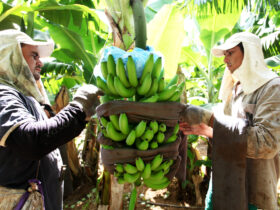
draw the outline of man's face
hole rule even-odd
[[[224,62],[226,63],[227,67],[232,74],[242,63],[244,55],[239,46],[237,46],[235,47],[225,51],[224,54],[225,55]]]
[[[29,67],[31,72],[33,75],[36,81],[40,79],[40,72],[43,65],[43,64],[40,59],[38,52],[38,47],[36,46],[30,45],[26,45],[26,44],[22,46],[22,52],[23,56],[25,59]]]

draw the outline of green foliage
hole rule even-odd
[[[152,2],[153,3],[147,5],[145,9],[146,19],[146,21],[147,23],[151,21],[154,17],[165,4],[169,4],[173,2],[173,0],[159,0]]]
[[[148,38],[147,45],[151,46],[157,51],[161,52],[165,59],[164,63],[165,71],[165,78],[169,79],[173,77],[177,70],[179,58],[183,41],[185,36],[184,27],[184,15],[183,11],[176,5],[167,4],[162,7],[153,20],[149,22],[147,29],[148,33]]]
[[[11,28],[19,28],[36,39],[45,40],[50,36],[54,41],[56,46],[52,56],[55,63],[49,62],[43,62],[47,65],[43,69],[43,80],[46,87],[50,94],[56,94],[58,91],[58,86],[62,84],[70,88],[83,83],[95,83],[95,79],[93,73],[95,67],[100,56],[100,51],[104,46],[108,37],[107,27],[101,20],[96,12],[95,5],[95,1],[90,2],[84,1],[58,1],[54,0],[50,1],[44,0],[40,0],[29,4],[25,2],[21,5],[15,1],[9,1],[9,3],[0,2],[0,30]]]

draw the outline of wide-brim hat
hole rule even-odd
[[[222,44],[218,46],[213,47],[212,50],[212,54],[217,57],[219,57],[224,56],[224,52],[236,46],[241,43],[249,43],[261,47],[261,41],[259,37],[251,33],[247,32],[241,32],[233,35]]]
[[[49,57],[52,53],[54,49],[54,43],[52,40],[44,41],[36,41],[34,40],[26,34],[18,30],[13,29],[10,29],[6,30],[0,31],[1,35],[2,38],[3,36],[3,35],[9,40],[13,39],[17,41],[19,43],[36,46],[38,47],[38,53],[40,57]]]

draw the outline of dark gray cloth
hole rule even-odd
[[[0,139],[11,128],[16,124],[25,121],[10,134],[6,141],[6,147],[0,147],[0,185],[5,187],[27,189],[29,179],[35,178],[39,160],[40,164],[38,178],[42,183],[45,200],[46,210],[51,210],[62,209],[63,189],[63,182],[59,181],[62,162],[59,150],[56,148],[77,136],[85,128],[85,114],[80,108],[73,106],[68,106],[52,118],[48,119],[40,106],[33,98],[25,96],[13,88],[0,84]]]
[[[246,158],[247,146],[246,135],[247,121],[242,119],[235,118],[227,116],[215,116],[214,126],[213,131],[214,131],[213,136],[212,164],[213,196],[213,209],[218,210],[242,210],[248,209],[248,203],[246,183]]]

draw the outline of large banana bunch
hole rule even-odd
[[[169,185],[170,181],[165,175],[168,173],[174,161],[172,159],[164,160],[162,155],[158,154],[149,162],[144,162],[141,157],[136,158],[135,164],[126,163],[122,164],[120,163],[115,164],[115,170],[114,174],[117,178],[117,179],[120,184],[129,183],[134,183],[138,186],[144,183],[148,187],[154,189],[161,189],[165,188]]]
[[[162,57],[150,52],[146,58],[146,62],[142,66],[143,70],[139,71],[139,66],[131,55],[115,58],[110,53],[100,64],[102,76],[96,77],[96,84],[106,94],[100,98],[101,104],[113,100],[126,100],[147,103],[170,101],[176,102],[180,100],[180,97],[184,89],[184,82],[178,84],[178,75],[175,75],[168,83],[164,78],[163,62]],[[138,122],[131,122],[123,109],[123,113],[117,114],[112,114],[109,116],[101,116],[99,119],[100,129],[104,137],[108,138],[115,142],[118,142],[118,146],[135,149],[143,151],[150,150],[154,150],[163,145],[172,143],[178,139],[179,131],[179,123],[172,127],[168,126],[164,123],[153,119],[147,120],[142,120]],[[119,184],[128,183],[133,183],[138,186],[143,184],[153,189],[161,189],[165,188],[169,185],[170,181],[166,176],[174,160],[165,160],[161,154],[157,154],[150,162],[146,161],[144,162],[141,157],[137,157],[133,165],[129,159],[126,163],[116,163],[114,175],[117,177]],[[102,145],[103,148],[109,150],[114,149],[112,146]],[[129,0],[118,0],[114,2],[124,2]],[[113,4],[117,7],[123,7],[122,4],[117,5]]]
[[[141,150],[155,149],[159,147],[160,145],[174,142],[177,139],[179,130],[179,124],[177,124],[172,128],[167,126],[163,123],[158,123],[156,120],[146,121],[143,120],[138,123],[130,123],[125,113],[121,113],[120,115],[111,115],[107,118],[103,116],[100,117],[101,131],[105,137],[110,139],[114,141],[121,142],[127,147],[127,146]],[[168,137],[166,134],[168,130]]]
[[[101,71],[104,81],[99,75],[96,79],[96,83],[98,87],[104,91],[105,95],[101,99],[101,103],[116,99],[127,98],[132,101],[148,102],[153,103],[153,102],[172,101],[179,101],[183,90],[184,90],[184,82],[178,84],[178,75],[176,75],[167,83],[164,79],[163,74],[164,74],[162,66],[162,58],[158,57],[154,62],[154,56],[151,52],[146,61],[144,68],[140,77],[137,77],[137,72],[135,63],[132,56],[128,56],[126,66],[121,58],[118,58],[116,62],[113,57],[113,55],[109,55],[107,60],[100,63]]]

